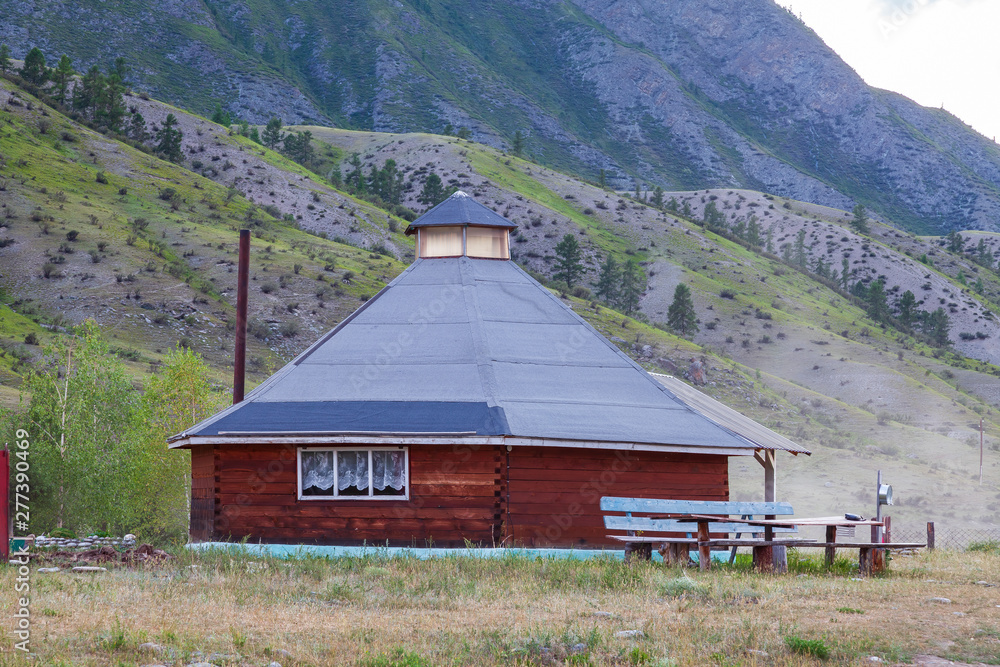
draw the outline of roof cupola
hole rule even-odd
[[[509,260],[509,232],[517,226],[474,200],[465,192],[457,191],[444,201],[411,223],[406,230],[406,234],[417,234],[417,257],[422,259],[465,256],[475,258]]]

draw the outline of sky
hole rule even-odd
[[[871,85],[900,93],[925,106],[943,107],[989,138],[1000,138],[1000,20],[1000,0],[778,0],[778,4],[790,8]]]

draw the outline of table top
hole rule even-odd
[[[742,523],[753,526],[789,527],[796,526],[830,526],[841,527],[864,526],[883,526],[884,522],[870,519],[857,521],[848,520],[841,516],[793,519],[753,519],[731,518],[710,515],[692,514],[669,514],[652,516],[651,519],[672,519],[681,522],[699,523],[708,522]]]

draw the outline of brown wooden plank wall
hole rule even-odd
[[[621,543],[607,539],[599,504],[601,496],[612,496],[707,500],[729,500],[727,457],[721,456],[548,447],[514,447],[509,454],[509,502],[506,527],[507,543],[522,546],[608,546],[621,549]]]
[[[192,481],[191,496],[190,536],[193,541],[206,541],[212,539],[214,526],[216,489],[215,464],[215,458],[214,447],[206,445],[191,448]]]
[[[371,544],[399,546],[464,546],[466,540],[490,547],[501,533],[500,512],[502,447],[436,446],[409,446],[410,497],[408,501],[384,500],[298,500],[297,495],[296,451],[294,446],[272,445],[217,445],[217,474],[219,491],[214,528],[215,538],[237,540],[245,537],[252,541],[333,544]]]

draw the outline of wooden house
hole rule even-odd
[[[459,191],[410,225],[406,233],[417,235],[417,260],[389,285],[240,402],[171,439],[171,446],[192,450],[192,540],[242,540],[274,543],[363,544],[410,546],[593,546],[608,545],[598,504],[604,495],[719,500],[729,499],[728,464],[730,456],[756,456],[773,474],[774,451],[809,452],[705,398],[701,404],[666,388],[509,259],[508,236],[513,224]]]

